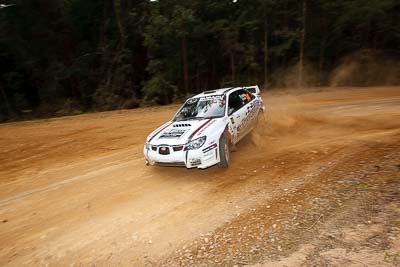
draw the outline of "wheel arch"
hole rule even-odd
[[[228,141],[231,144],[233,144],[232,135],[229,130],[229,123],[227,123],[220,137],[224,136]]]

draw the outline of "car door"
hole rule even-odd
[[[239,139],[243,138],[246,135],[254,128],[254,125],[257,113],[257,109],[255,103],[254,104],[255,97],[253,94],[246,89],[242,89],[244,90],[240,90],[239,96],[242,101],[242,103],[243,107],[238,111],[242,113],[243,118],[239,127],[240,132]]]
[[[256,96],[248,90],[246,88],[244,93],[243,98],[245,98],[246,114],[245,113],[246,119],[246,131],[248,132],[252,130],[256,124],[258,119],[258,115],[260,107],[260,105],[258,101],[256,101]]]
[[[247,103],[243,100],[243,96],[245,91],[241,89],[236,91],[235,91],[230,94],[228,100],[228,109],[229,125],[229,129],[231,133],[233,143],[237,143],[245,134],[246,128],[246,109],[245,104]]]

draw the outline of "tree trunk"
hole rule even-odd
[[[126,40],[126,35],[123,21],[122,16],[121,0],[114,0],[114,10],[118,28],[120,36],[120,47],[121,49],[125,48]]]
[[[8,98],[1,84],[0,85],[0,90],[2,97],[4,100],[5,105],[7,109],[8,115],[11,115],[12,114],[12,110],[8,100]]]
[[[327,26],[327,22],[325,18],[323,16],[320,22],[321,26],[321,36],[320,45],[319,64],[319,86],[322,86],[324,78],[324,74],[325,56],[326,46],[328,37]]]
[[[197,66],[196,71],[196,92],[200,92],[201,88],[200,90],[201,84],[200,70],[199,66]]]
[[[233,48],[230,52],[230,57],[231,73],[231,78],[232,84],[234,87],[235,83],[236,77],[235,58]]]
[[[212,57],[212,64],[211,77],[211,81],[210,83],[212,87],[219,87],[220,83],[218,78],[217,80],[216,70],[216,66],[215,57]]]
[[[320,45],[319,66],[319,86],[322,86],[324,78],[324,73],[325,57],[326,43],[326,39],[324,36],[321,40]]]
[[[268,52],[268,24],[267,20],[265,20],[264,37],[264,88],[267,88],[268,84]]]
[[[185,35],[182,39],[181,43],[182,47],[183,66],[184,89],[184,93],[187,94],[189,89],[189,80],[188,61],[188,54],[187,43],[187,39]]]
[[[100,51],[104,52],[104,50],[106,39],[105,33],[106,25],[106,19],[108,7],[107,5],[107,1],[105,0],[101,2],[103,2],[103,13],[101,18],[102,20],[102,22],[99,27],[99,36],[98,47],[102,50]]]
[[[299,65],[299,70],[298,85],[299,87],[303,87],[304,71],[304,55],[305,45],[306,25],[306,18],[307,8],[307,4],[306,0],[303,0],[303,8],[302,13],[303,11],[302,18],[302,29],[300,39],[300,46]]]

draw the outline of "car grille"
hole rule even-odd
[[[164,155],[168,155],[170,154],[170,150],[169,147],[161,146],[163,147],[159,147],[159,154]]]
[[[183,148],[183,146],[174,146],[173,149],[176,153],[176,151],[181,151]]]
[[[184,145],[176,145],[172,146],[164,145],[151,145],[151,150],[156,151],[160,154],[163,155],[168,155],[174,152],[176,152],[183,151],[184,147]]]

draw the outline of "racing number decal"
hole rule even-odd
[[[247,106],[247,108],[244,119],[243,119],[237,127],[237,130],[240,132],[244,130],[248,125],[250,123],[254,120],[256,115],[257,115],[257,111],[258,111],[261,105],[261,102],[258,100],[257,100],[250,102]]]

